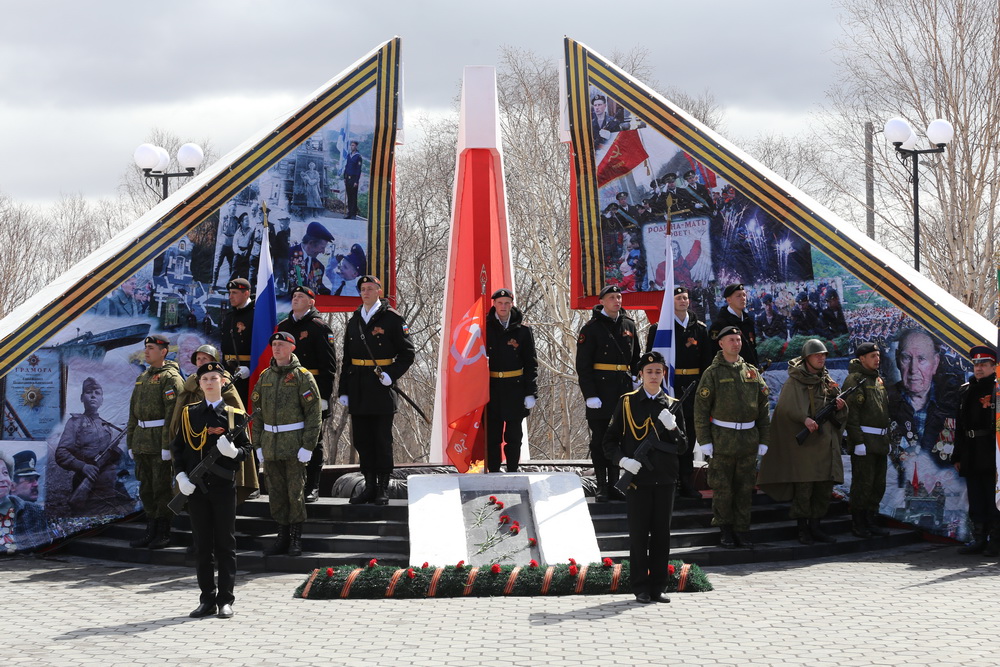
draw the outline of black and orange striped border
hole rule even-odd
[[[657,95],[578,42],[566,37],[565,46],[569,114],[578,192],[579,212],[578,228],[581,257],[582,284],[586,295],[596,294],[600,290],[602,264],[600,260],[599,205],[593,144],[590,130],[588,90],[590,83],[603,90],[685,151],[730,183],[791,231],[835,261],[954,349],[964,354],[973,346],[992,343],[969,323],[955,316],[944,303],[939,303],[905,278],[899,270],[858,245],[839,228],[844,222],[824,218],[804,204],[792,193],[743,159],[729,144],[712,136]]]
[[[380,276],[389,279],[394,250],[389,247],[392,221],[392,172],[399,93],[400,40],[398,36],[383,44],[353,69],[334,81],[278,126],[266,137],[240,155],[197,190],[180,200],[178,193],[165,201],[175,205],[136,234],[130,243],[114,256],[91,268],[88,274],[68,288],[59,298],[41,306],[0,341],[0,378],[5,375],[32,352],[45,344],[51,337],[93,306],[141,267],[158,256],[209,217],[225,203],[296,147],[373,88],[377,90],[375,141],[372,159],[371,190],[374,194],[369,223],[369,247]]]

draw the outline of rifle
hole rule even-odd
[[[86,476],[80,471],[74,477],[74,489],[68,500],[68,505],[75,511],[82,509],[88,499],[93,486],[94,481]],[[92,465],[96,466],[99,474],[102,467],[105,465],[107,457],[117,448],[119,443],[126,434],[125,430],[105,421],[106,424],[119,431],[119,433],[111,442],[108,447],[103,450],[95,457]]]
[[[233,480],[235,473],[215,464],[222,455],[217,446],[213,446],[209,452],[205,454],[201,460],[188,476],[190,481],[196,485],[203,493],[207,493],[208,489],[205,480],[206,475],[211,472],[227,479]],[[254,413],[246,413],[243,419],[231,429],[222,434],[232,441],[240,431],[246,428],[254,418]],[[188,496],[178,492],[168,504],[168,508],[179,516],[186,505]]]
[[[679,454],[683,451],[681,446],[660,441],[656,438],[654,433],[646,437],[639,445],[630,457],[640,462],[645,469],[655,470],[648,456],[650,450],[662,451],[668,453]],[[666,409],[676,416],[684,402],[693,391],[697,383],[692,382],[673,405]],[[622,470],[620,478],[615,484],[615,488],[624,493],[631,485],[634,474],[626,470]]]
[[[836,400],[827,403],[811,418],[820,426],[831,419],[836,411]],[[863,385],[857,384],[839,394],[836,398],[846,400],[851,394],[859,389]],[[796,441],[801,446],[810,434],[809,429],[804,427],[796,436]]]
[[[401,389],[394,382],[389,388],[411,405],[425,422],[430,425],[430,420],[418,405]],[[374,365],[374,372],[377,377],[381,377],[382,369],[378,364],[375,356],[369,345],[363,330],[363,326],[359,321],[358,325],[360,337]]]

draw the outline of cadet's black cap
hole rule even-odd
[[[158,345],[164,348],[169,348],[169,341],[165,337],[158,335],[149,335],[144,340],[144,344],[151,344]]]
[[[377,285],[381,288],[381,282],[376,276],[372,275],[365,275],[358,278],[357,283],[357,288],[360,289],[363,284],[369,283],[373,283]]]
[[[32,476],[40,476],[36,469],[36,454],[30,450],[25,450],[17,453],[13,456],[14,466],[11,476],[16,479],[16,478]]]
[[[334,241],[334,238],[327,228],[318,222],[313,221],[307,226],[306,235],[316,239],[320,239],[329,242]]]
[[[668,172],[663,178],[667,181],[671,181],[676,180],[677,176],[678,175],[674,172]]]
[[[870,353],[880,351],[880,350],[876,343],[872,342],[863,342],[858,345],[855,351],[855,356],[859,358]]]
[[[773,303],[773,299],[772,295],[768,293],[764,293],[761,297],[761,301],[765,304],[769,303]]]
[[[492,293],[491,299],[494,300],[505,297],[513,300],[514,297],[512,292],[506,288],[502,288]]]
[[[605,296],[612,293],[621,293],[621,288],[617,285],[607,285],[600,291],[599,296],[601,299]]]
[[[723,292],[723,297],[727,298],[737,291],[744,290],[744,285],[741,283],[734,283],[736,284],[731,284],[726,287]]]
[[[684,178],[686,179],[690,177],[695,175],[695,171],[690,169],[684,172]]]
[[[803,291],[796,296],[796,301],[797,303],[802,302],[810,300],[809,299],[807,292]]]
[[[636,366],[637,372],[641,372],[646,365],[657,363],[661,364],[666,368],[666,363],[665,359],[661,353],[656,351],[651,351],[642,356]]]
[[[234,289],[249,291],[251,288],[249,281],[243,278],[239,278],[231,280],[227,283],[227,289],[231,290]]]
[[[996,363],[996,352],[988,346],[976,346],[970,349],[970,356],[973,363],[989,362]]]
[[[620,192],[616,194],[616,199],[627,198],[628,194],[624,192]]]
[[[290,333],[285,331],[278,331],[269,336],[269,343],[276,341],[280,341],[290,343],[293,345],[296,345],[296,340],[294,336]]]
[[[720,340],[726,336],[735,334],[736,335],[742,336],[741,330],[737,327],[732,325],[723,328],[719,331],[715,337],[715,340]]]
[[[315,300],[316,296],[314,291],[308,287],[299,285],[291,290],[291,294],[300,293],[304,294],[310,298]]]
[[[199,379],[204,375],[211,372],[215,372],[225,376],[225,369],[224,364],[214,361],[202,365],[197,370],[197,376]]]
[[[673,294],[674,296],[682,294],[686,294],[690,292],[689,291],[686,287],[682,286],[676,286],[674,289]]]

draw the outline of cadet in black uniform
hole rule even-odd
[[[718,343],[718,332],[729,326],[734,326],[741,331],[742,347],[739,356],[748,363],[759,368],[756,347],[756,335],[754,318],[746,312],[747,302],[747,296],[743,284],[730,284],[724,290],[723,295],[727,303],[713,319],[709,331],[710,339],[717,342],[712,353],[722,350]]]
[[[191,523],[197,561],[197,579],[201,591],[200,604],[189,616],[196,618],[217,614],[220,619],[233,617],[234,588],[236,571],[236,551],[235,526],[236,500],[235,473],[242,461],[251,456],[250,442],[245,429],[240,429],[233,441],[223,435],[246,416],[243,411],[225,404],[222,398],[225,369],[219,362],[210,362],[197,369],[199,386],[205,394],[205,400],[184,406],[181,416],[181,429],[171,444],[178,489],[188,497],[187,507]],[[213,447],[222,454],[202,479],[207,491],[203,491],[189,479],[189,475]],[[215,580],[216,565],[218,569],[218,587]]]
[[[489,472],[499,472],[501,464],[500,445],[505,441],[506,472],[517,472],[522,441],[522,421],[535,404],[537,392],[537,360],[531,327],[523,324],[523,314],[513,303],[513,293],[507,289],[500,289],[492,295],[493,306],[487,315],[486,326],[486,340],[490,374],[490,400],[486,409],[487,463]]]
[[[591,432],[590,451],[594,467],[597,485],[596,502],[605,502],[611,497],[624,501],[624,496],[613,487],[619,476],[619,469],[616,462],[608,460],[604,452],[603,442],[615,405],[620,397],[633,389],[632,371],[640,356],[640,347],[634,322],[621,307],[623,294],[617,285],[603,287],[599,295],[600,303],[593,308],[592,319],[580,329],[576,357],[576,367],[579,384],[587,405],[586,415]]]
[[[249,395],[249,379],[251,372],[249,368],[251,352],[252,331],[254,316],[254,303],[250,296],[250,284],[246,279],[238,278],[228,282],[230,308],[223,317],[220,329],[223,359],[228,370],[233,377],[233,383],[244,405],[248,405]]]
[[[415,349],[409,335],[409,329],[402,316],[381,297],[381,283],[375,276],[367,275],[357,279],[362,302],[349,321],[344,333],[343,359],[338,392],[340,403],[348,408],[352,422],[352,439],[366,483],[364,493],[349,500],[353,504],[373,502],[379,505],[388,505],[388,486],[393,466],[392,443],[392,425],[398,399],[391,387],[411,366],[415,357]]]
[[[323,420],[329,417],[329,401],[332,396],[337,364],[333,331],[315,308],[316,294],[309,287],[297,286],[292,290],[291,305],[292,311],[287,318],[277,325],[277,330],[291,333],[296,339],[295,354],[301,365],[315,377],[321,402]],[[319,439],[306,468],[305,491],[305,502],[310,503],[318,500],[320,475],[324,460],[322,427]]]

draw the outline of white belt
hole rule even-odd
[[[277,433],[293,431],[304,429],[305,423],[300,421],[300,422],[278,425],[263,424],[264,430],[273,433]]]
[[[725,428],[736,430],[747,430],[755,427],[755,421],[747,422],[729,422],[712,418],[711,422],[716,425]]]
[[[160,420],[142,421],[138,421],[138,425],[143,428],[149,428],[162,427],[166,424],[164,419],[158,419]]]
[[[884,428],[878,428],[865,426],[861,426],[860,429],[863,433],[881,436],[887,433],[888,429]]]

